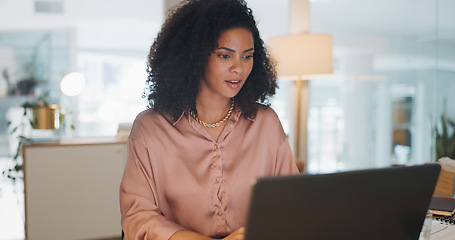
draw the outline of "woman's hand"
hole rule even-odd
[[[244,240],[245,231],[245,227],[242,227],[238,229],[226,237],[222,239],[224,240]]]
[[[180,230],[173,234],[169,240],[206,240],[213,239],[199,234],[198,233],[186,230]],[[223,239],[224,240],[244,240],[245,227],[241,227]]]

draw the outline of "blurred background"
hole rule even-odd
[[[395,165],[414,164],[436,161],[436,129],[443,130],[440,120],[444,113],[448,119],[455,120],[455,0],[309,0],[309,29],[311,33],[327,33],[333,37],[333,75],[319,79],[309,80],[309,91],[306,152],[303,157],[307,172],[318,173]],[[12,126],[23,118],[22,104],[44,98],[50,103],[60,105],[59,111],[66,117],[57,130],[43,131],[29,129],[27,134],[36,139],[60,139],[116,136],[119,126],[131,124],[138,113],[146,109],[147,102],[142,96],[146,78],[146,59],[149,49],[165,18],[166,9],[175,4],[176,0],[0,0],[0,123],[0,169],[9,167],[18,143],[17,135],[10,134]],[[247,0],[255,15],[263,39],[290,34],[291,0]],[[0,191],[0,239],[24,239],[22,197],[8,197],[10,190],[19,194],[22,188],[4,186]],[[279,81],[280,88],[272,102],[295,151],[295,99],[291,93],[295,87],[293,81]],[[69,96],[62,93],[59,82],[70,72],[82,73],[86,83],[79,95]],[[454,130],[449,126],[446,133],[453,136]],[[3,214],[7,209],[11,215]]]

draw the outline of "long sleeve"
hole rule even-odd
[[[159,202],[156,193],[157,189],[150,164],[149,156],[147,148],[133,139],[129,139],[128,144],[128,157],[120,189],[120,201],[122,217],[122,228],[125,234],[126,239],[147,239],[166,240],[174,233],[183,228],[162,215],[158,207]]]
[[[295,162],[291,148],[288,140],[287,137],[286,137],[281,144],[278,150],[277,155],[277,166],[276,170],[275,175],[282,175],[299,174],[299,171]]]

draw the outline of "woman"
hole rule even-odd
[[[267,98],[276,93],[276,75],[261,38],[251,11],[243,0],[189,0],[177,7],[167,19],[151,48],[148,59],[149,89],[148,97],[151,108],[139,114],[134,122],[128,143],[128,157],[120,189],[120,200],[123,230],[127,239],[243,239],[246,216],[248,209],[251,182],[258,177],[298,173],[288,141],[277,116],[273,110],[267,106]]]

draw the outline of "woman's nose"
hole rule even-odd
[[[244,69],[244,65],[241,60],[242,59],[237,59],[233,61],[233,63],[231,67],[231,71],[235,73],[239,74],[243,73]]]

